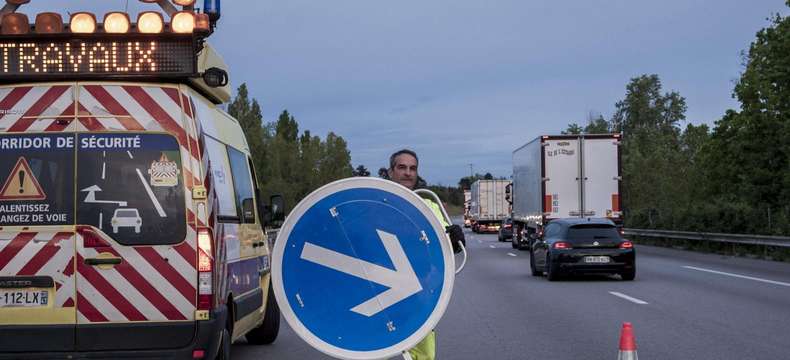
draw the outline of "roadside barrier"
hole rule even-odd
[[[632,235],[648,237],[688,240],[699,241],[709,241],[739,244],[785,247],[790,247],[790,237],[778,236],[754,235],[734,234],[712,233],[677,231],[646,229],[642,229],[624,228],[624,235]]]

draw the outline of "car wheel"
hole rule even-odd
[[[541,276],[542,274],[542,272],[537,270],[535,263],[534,254],[532,253],[530,253],[530,265],[531,275],[534,276]]]
[[[231,357],[231,337],[230,332],[227,328],[223,328],[221,335],[221,341],[218,353],[217,352],[216,360],[229,360]]]
[[[515,239],[511,239],[511,245],[513,249],[517,249],[519,247],[516,240]]]
[[[273,292],[271,286],[270,286],[265,313],[264,322],[256,328],[245,335],[249,343],[257,345],[270,344],[275,341],[278,335],[280,326],[280,311]]]
[[[505,241],[503,237],[502,238],[501,234],[498,234],[498,240],[499,242],[503,242]]]
[[[555,281],[559,279],[559,272],[551,262],[551,258],[550,255],[547,255],[545,266],[546,278],[550,281]]]
[[[626,281],[630,281],[634,280],[636,271],[635,266],[634,267],[628,270],[626,270],[620,273],[622,280]]]

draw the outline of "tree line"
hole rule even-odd
[[[643,75],[632,79],[626,87],[625,98],[616,103],[614,115],[608,121],[600,117],[590,120],[584,127],[574,123],[567,126],[565,133],[619,132],[623,134],[621,152],[623,178],[622,197],[626,226],[693,231],[785,235],[790,234],[790,55],[790,18],[774,15],[769,26],[759,31],[744,58],[744,69],[733,89],[733,96],[740,104],[740,110],[728,109],[711,129],[707,124],[680,126],[686,118],[686,100],[677,92],[662,92],[662,85],[658,75]]]
[[[237,95],[229,105],[227,112],[238,120],[247,138],[258,180],[261,187],[263,199],[275,194],[283,195],[287,211],[308,194],[323,185],[335,180],[352,176],[351,156],[345,139],[330,131],[324,139],[305,130],[300,133],[298,123],[294,116],[286,110],[282,111],[277,120],[272,122],[264,122],[260,105],[256,99],[250,100],[246,84],[242,84],[237,91]]]

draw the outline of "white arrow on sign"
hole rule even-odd
[[[355,258],[306,242],[301,255],[302,259],[360,278],[388,287],[389,289],[362,303],[352,308],[351,311],[370,317],[422,290],[422,287],[397,237],[395,235],[376,229],[378,234],[396,270],[390,269],[365,261]]]
[[[89,192],[84,200],[85,203],[102,203],[117,204],[120,206],[127,206],[127,201],[116,201],[100,200],[96,200],[95,193],[99,191],[102,191],[101,188],[96,185],[94,185],[87,188],[81,190],[81,192]]]

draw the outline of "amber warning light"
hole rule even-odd
[[[183,76],[193,76],[196,72],[195,43],[193,39],[184,37],[162,38],[146,36],[117,39],[104,39],[92,36],[82,39],[77,39],[60,37],[46,38],[36,37],[21,39],[10,39],[0,40],[0,79],[40,77],[97,76],[128,76],[132,75]]]

